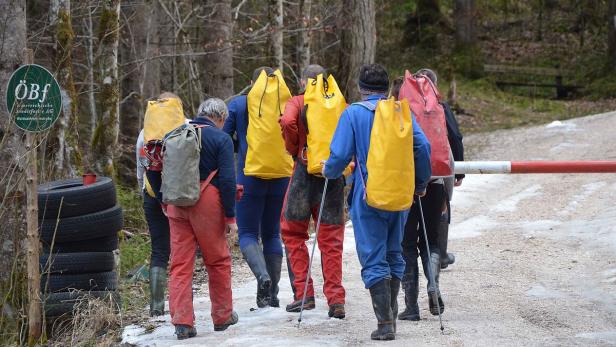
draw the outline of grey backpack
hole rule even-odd
[[[195,126],[191,124],[185,124],[168,133],[163,140],[163,161],[161,190],[163,203],[178,206],[192,206],[196,204],[200,196],[200,175],[199,168],[201,144],[201,127]]]

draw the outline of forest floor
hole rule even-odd
[[[611,174],[579,175],[469,175],[454,193],[450,248],[458,261],[442,272],[441,283],[446,309],[443,316],[444,334],[440,335],[437,318],[428,314],[426,293],[420,295],[422,320],[418,322],[399,322],[397,340],[387,345],[616,345],[616,205],[612,203],[616,190],[616,176]],[[344,253],[344,284],[347,290],[347,318],[343,320],[329,319],[323,294],[317,294],[317,309],[307,312],[301,327],[297,329],[297,315],[273,308],[253,310],[256,284],[245,265],[234,266],[234,306],[240,317],[239,323],[224,332],[213,333],[206,284],[196,284],[195,304],[198,337],[177,342],[168,315],[124,327],[123,342],[126,346],[246,345],[263,346],[312,345],[316,346],[373,345],[368,336],[375,325],[368,292],[360,280],[360,268],[355,252],[352,224],[346,226]],[[613,133],[616,128],[616,112],[538,126],[466,136],[469,160],[594,159],[616,160],[616,144]],[[280,296],[283,305],[291,299],[290,288],[284,271]],[[320,288],[322,280],[318,256],[314,265],[316,287]]]

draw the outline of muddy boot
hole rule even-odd
[[[165,297],[165,289],[167,286],[167,270],[166,268],[154,266],[150,268],[150,315],[151,317],[164,315]]]
[[[390,285],[391,299],[391,308],[392,312],[393,322],[394,334],[397,330],[396,322],[398,315],[398,302],[397,298],[399,293],[401,282],[400,278],[392,277]]]
[[[420,319],[419,309],[417,301],[418,300],[419,282],[417,258],[415,258],[415,262],[407,264],[407,273],[404,274],[402,282],[402,286],[404,290],[405,305],[405,309],[398,317],[398,319],[403,320],[419,321]]]
[[[298,300],[296,300],[286,306],[286,311],[289,312],[300,312],[301,310],[302,299],[301,298]],[[303,310],[311,310],[315,308],[315,299],[312,295],[311,297],[306,297]]]
[[[194,337],[198,334],[197,333],[196,328],[186,325],[176,325],[175,328],[175,333],[177,337],[178,340],[182,340]]]
[[[373,308],[378,322],[378,328],[371,333],[371,340],[395,340],[394,324],[394,320],[391,307],[391,279],[386,278],[369,288],[371,296]]]
[[[214,327],[214,331],[222,331],[226,330],[229,326],[236,324],[239,320],[237,313],[234,311],[232,311],[231,315],[227,321],[222,324],[215,324]]]
[[[441,315],[444,311],[444,304],[442,300],[440,291],[439,286],[440,262],[440,254],[436,252],[430,254],[430,258],[424,261],[422,256],[422,263],[424,270],[425,275],[428,277],[428,282],[427,289],[429,301],[429,307],[431,314],[435,315],[439,315],[438,307],[439,306]],[[431,281],[429,277],[428,266],[434,277],[434,282]],[[438,306],[436,302],[435,297],[437,298],[438,302]]]
[[[344,319],[346,315],[345,308],[344,304],[333,304],[329,306],[328,315],[331,318]]]
[[[272,282],[268,272],[265,260],[262,250],[259,244],[255,243],[250,245],[243,249],[242,252],[244,257],[257,280],[257,293],[256,302],[258,307],[262,308],[270,305],[271,295],[270,291]]]
[[[270,298],[270,306],[275,307],[279,307],[280,305],[278,297],[279,288],[279,284],[281,273],[282,255],[276,254],[268,254],[264,256],[268,273],[271,279]]]

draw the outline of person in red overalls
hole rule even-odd
[[[307,126],[304,113],[304,97],[303,93],[290,99],[285,106],[285,110],[280,122],[287,151],[294,157],[295,163],[294,172],[286,195],[281,218],[281,232],[294,278],[294,301],[285,308],[289,312],[300,312],[309,262],[309,253],[305,243],[309,238],[308,229],[311,215],[316,224],[325,178],[308,174],[305,153],[307,142]],[[317,241],[321,254],[322,268],[324,280],[324,291],[329,307],[328,316],[341,319],[345,317],[345,290],[342,285],[342,260],[344,229],[344,178],[340,177],[329,181],[325,199],[322,218]],[[305,89],[308,78],[315,78],[320,74],[325,74],[325,70],[320,65],[308,65],[302,73],[301,86]],[[310,278],[303,309],[308,310],[315,308],[314,289]]]
[[[222,100],[213,97],[200,105],[198,117],[190,123],[202,126],[200,161],[199,167],[201,183],[201,195],[199,200],[194,206],[188,207],[169,206],[167,211],[170,223],[171,255],[169,289],[169,303],[172,322],[175,326],[177,338],[182,339],[196,336],[195,319],[192,298],[192,283],[196,246],[201,249],[209,278],[209,292],[211,303],[211,314],[215,331],[221,331],[238,322],[238,315],[233,311],[231,281],[231,269],[232,259],[227,243],[226,232],[237,233],[235,217],[235,196],[236,192],[233,147],[232,139],[221,130],[228,113],[226,106]]]

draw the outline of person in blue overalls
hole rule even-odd
[[[361,184],[353,184],[348,200],[354,231],[358,256],[362,267],[361,274],[366,288],[370,290],[373,305],[379,328],[371,333],[372,340],[395,340],[395,322],[397,314],[397,297],[405,268],[401,246],[408,210],[399,212],[384,211],[368,206],[364,198],[364,188]],[[366,181],[369,176],[365,163],[367,158],[375,112],[361,105],[351,104],[342,114],[330,147],[331,153],[323,168],[323,175],[330,179],[340,177],[344,169],[355,156],[362,170],[355,169],[353,175],[353,182],[362,182],[362,172]],[[384,99],[389,86],[389,78],[386,69],[377,63],[361,66],[359,74],[359,88],[363,100],[375,105],[380,100]],[[430,144],[413,117],[413,153],[415,164],[415,195],[424,195],[431,174],[430,155]]]
[[[258,307],[279,307],[278,292],[278,285],[280,278],[283,251],[280,235],[280,217],[284,198],[290,178],[264,179],[244,175],[245,160],[248,149],[247,134],[249,117],[247,102],[247,95],[239,95],[231,100],[228,105],[229,115],[225,122],[223,130],[232,137],[236,137],[237,153],[237,183],[243,187],[243,194],[236,206],[236,214],[238,227],[239,245],[243,255],[258,282],[256,302]],[[260,67],[254,71],[251,83],[255,81],[263,69],[269,76],[274,71],[269,67]],[[262,246],[258,242],[261,238]]]

